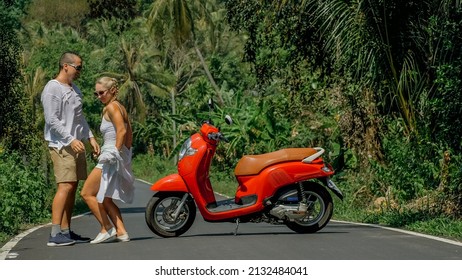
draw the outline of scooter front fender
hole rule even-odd
[[[189,192],[187,186],[182,177],[178,174],[172,174],[170,175],[165,177],[159,180],[153,184],[150,188],[153,191],[174,191],[185,192]]]

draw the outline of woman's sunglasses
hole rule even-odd
[[[105,94],[109,89],[102,91],[95,91],[94,93],[95,97],[99,97]]]

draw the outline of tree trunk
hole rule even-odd
[[[171,98],[171,105],[172,115],[176,115],[176,107],[175,98],[176,92],[175,88],[172,88],[171,92],[170,90]],[[176,127],[176,123],[174,119],[172,122],[172,135],[173,145],[172,150],[174,150],[177,145]],[[176,155],[173,157],[173,161],[175,165],[177,161],[177,156]]]
[[[219,104],[222,106],[224,105],[224,101],[221,94],[221,91],[214,80],[203,57],[199,49],[195,43],[194,42],[194,47],[199,58],[206,74],[212,86],[216,92],[218,99]]]

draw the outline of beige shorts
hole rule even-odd
[[[85,180],[87,177],[87,165],[86,160],[85,153],[76,154],[69,145],[68,147],[64,147],[60,150],[50,147],[49,150],[53,164],[56,183],[71,182],[75,182],[81,180]]]

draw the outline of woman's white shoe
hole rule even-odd
[[[128,233],[126,233],[120,236],[117,236],[117,241],[122,242],[126,242],[130,241],[130,239]]]
[[[108,234],[111,236],[109,237],[113,237],[116,236],[117,232],[115,228],[113,226],[108,232]]]
[[[90,241],[91,244],[97,244],[108,240],[116,235],[116,231],[115,228],[111,228],[110,230],[104,233],[98,233],[98,234],[94,240]]]

